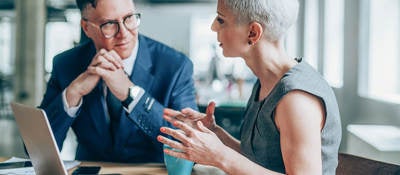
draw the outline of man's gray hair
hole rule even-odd
[[[279,39],[286,34],[287,30],[296,22],[299,8],[298,0],[224,0],[227,7],[232,10],[233,14],[237,17],[237,22],[240,23],[259,22],[264,28],[264,34],[269,40],[274,41]]]

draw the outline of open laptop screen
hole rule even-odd
[[[36,174],[39,175],[60,174],[67,174],[62,161],[60,157],[59,150],[56,143],[45,112],[41,109],[28,106],[16,103],[11,103],[12,111],[13,109],[15,119],[17,123],[19,130],[28,153]]]

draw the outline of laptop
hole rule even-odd
[[[67,175],[67,172],[62,160],[61,161],[59,150],[54,137],[47,118],[45,111],[41,109],[28,106],[16,103],[11,103],[12,110],[22,138],[28,153],[36,175]]]

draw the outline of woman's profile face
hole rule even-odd
[[[212,30],[217,33],[217,39],[220,44],[219,45],[223,50],[223,55],[227,57],[240,57],[242,52],[246,46],[248,42],[247,25],[242,24],[238,24],[235,16],[230,9],[225,6],[224,0],[218,0],[217,11],[217,15],[212,24],[211,29]]]

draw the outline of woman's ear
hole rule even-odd
[[[256,22],[251,22],[249,26],[248,39],[248,43],[249,45],[253,45],[257,43],[261,38],[263,34],[263,29],[261,24]]]

